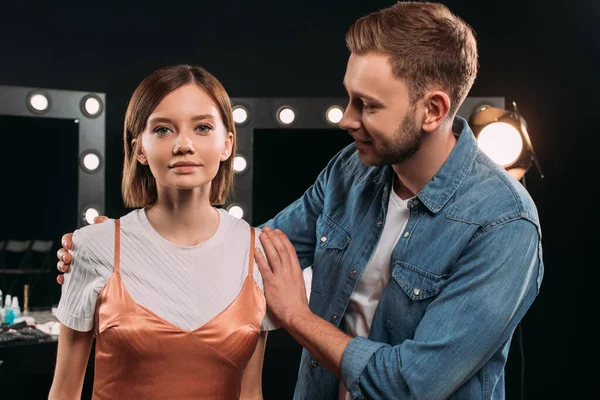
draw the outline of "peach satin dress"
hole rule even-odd
[[[247,364],[254,352],[259,336],[261,324],[266,312],[266,304],[263,292],[255,282],[253,276],[255,231],[251,226],[249,270],[238,296],[223,310],[209,321],[193,331],[184,330],[172,324],[134,301],[122,283],[119,266],[120,254],[120,220],[115,221],[115,257],[113,274],[99,294],[95,314],[95,372],[93,388],[93,398],[98,400],[133,399],[147,400],[154,399],[238,399],[240,395],[242,375]]]

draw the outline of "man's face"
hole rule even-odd
[[[410,105],[408,89],[404,82],[394,76],[387,56],[380,53],[371,52],[363,55],[351,54],[348,62],[344,83],[349,96],[349,103],[342,119],[339,124],[340,128],[348,131],[355,141],[359,157],[364,164],[375,166],[400,163],[410,157],[420,148],[423,132],[417,124],[416,117],[417,105]]]

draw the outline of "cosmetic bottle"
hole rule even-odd
[[[14,313],[12,307],[11,309],[12,302],[12,298],[10,294],[7,294],[5,298],[4,306],[3,311],[4,311],[4,315],[2,321],[6,324],[12,325],[12,324],[14,320]]]
[[[19,304],[18,297],[16,296],[15,295],[12,299],[11,307],[9,307],[13,310],[13,314],[15,319],[20,317],[21,315],[21,310]]]

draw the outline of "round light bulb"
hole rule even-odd
[[[240,106],[235,106],[233,109],[233,116],[235,123],[241,124],[245,122],[248,118],[248,113],[246,109],[244,107]]]
[[[233,216],[240,219],[243,217],[244,213],[243,209],[239,206],[235,205],[236,206],[231,206],[228,210],[229,213]]]
[[[90,97],[85,100],[84,105],[85,110],[88,114],[93,116],[97,114],[100,111],[101,107],[100,103],[98,99],[94,97]]]
[[[327,110],[326,117],[329,122],[333,124],[337,124],[341,121],[344,112],[342,108],[338,106],[332,106]]]
[[[30,99],[30,103],[31,107],[38,111],[44,111],[48,108],[49,104],[49,100],[48,99],[45,95],[39,94],[34,94]]]
[[[100,159],[99,158],[96,154],[93,153],[89,153],[84,156],[83,160],[83,164],[86,169],[90,171],[94,171],[95,170],[99,167],[100,163]]]
[[[237,172],[243,172],[247,167],[247,163],[246,159],[242,156],[236,156],[234,159],[234,171]]]
[[[288,107],[285,107],[280,110],[279,109],[278,117],[279,121],[283,124],[287,125],[292,123],[295,119],[295,113],[292,109]]]
[[[484,127],[481,131],[478,137],[478,145],[486,155],[499,164],[504,167],[514,163],[520,155],[523,148],[523,142],[519,131],[513,126],[507,123],[501,122],[495,122]]]
[[[89,208],[85,211],[84,215],[85,219],[88,224],[93,224],[94,222],[94,218],[98,216],[99,216],[99,212],[95,209],[93,208]]]

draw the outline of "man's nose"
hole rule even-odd
[[[353,107],[350,105],[348,105],[345,110],[341,120],[338,124],[339,128],[343,130],[351,131],[360,129],[361,125],[360,113]]]

